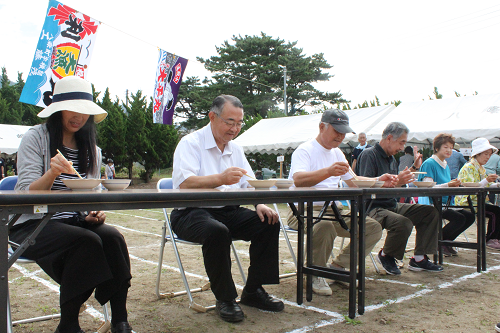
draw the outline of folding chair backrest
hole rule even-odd
[[[172,178],[161,178],[157,183],[157,189],[173,189],[173,183]]]
[[[5,190],[14,190],[15,186],[17,182],[18,176],[9,176],[0,180],[0,190],[4,191]]]

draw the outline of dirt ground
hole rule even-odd
[[[487,261],[488,272],[476,273],[476,251],[463,249],[459,251],[459,256],[445,259],[445,269],[443,273],[412,272],[405,269],[413,252],[407,252],[403,274],[398,277],[377,274],[369,258],[367,258],[366,313],[351,320],[346,317],[348,304],[348,290],[337,284],[332,284],[333,296],[328,297],[313,295],[313,300],[300,306],[296,304],[296,277],[282,279],[279,285],[265,287],[267,291],[285,302],[285,311],[277,314],[242,306],[246,318],[242,323],[232,324],[222,321],[215,312],[197,313],[188,308],[188,296],[182,296],[157,300],[155,287],[163,222],[163,211],[159,210],[107,211],[107,223],[116,226],[126,238],[131,257],[133,278],[128,300],[129,320],[135,332],[326,332],[495,332],[494,326],[500,319],[500,252],[488,251]],[[58,285],[47,276],[36,264],[16,265],[9,272],[12,318],[16,320],[58,312]],[[199,287],[207,282],[200,247],[180,244],[179,248],[191,288]],[[170,242],[165,246],[160,292],[184,290]],[[86,332],[95,332],[102,321],[102,307],[91,297],[86,311],[80,316],[81,326]],[[19,325],[14,328],[14,332],[54,332],[59,322],[55,320]],[[280,236],[280,273],[295,272],[294,265],[283,237]],[[237,240],[235,244],[244,268],[249,267],[248,243]],[[207,306],[214,304],[215,299],[210,291],[194,294],[195,302]],[[240,293],[244,283],[233,259],[233,277]],[[470,241],[475,241],[475,227],[471,227],[466,233]],[[408,249],[413,248],[415,239],[413,234],[408,244]],[[153,184],[138,184],[136,188],[155,187]],[[341,239],[336,239],[334,252],[338,252]],[[295,234],[289,234],[295,248],[297,243]],[[279,205],[281,215],[285,216],[286,206]],[[383,243],[382,239],[372,252],[376,253]]]

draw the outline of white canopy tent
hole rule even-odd
[[[7,154],[12,154],[16,153],[20,144],[22,138],[25,132],[33,126],[12,125],[4,124],[0,124],[0,152]]]
[[[246,153],[257,153],[280,154],[296,149],[302,143],[317,136],[322,114],[307,115],[266,119],[261,120],[233,141],[243,147]],[[357,133],[370,131],[380,120],[384,118],[396,108],[393,104],[381,106],[350,110],[346,111],[349,117],[350,127]],[[346,148],[355,146],[357,138],[356,134],[347,134],[342,147]]]
[[[397,121],[405,124],[410,130],[409,137],[409,144],[423,144],[432,145],[433,138],[438,134],[444,132],[453,134],[458,142],[468,144],[477,137],[486,137],[491,143],[498,147],[500,143],[500,93],[490,95],[478,95],[454,98],[402,103],[386,117],[382,119],[372,128],[366,132],[369,141],[379,141],[384,128],[391,122]]]

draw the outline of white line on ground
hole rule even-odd
[[[365,277],[365,280],[380,282],[385,282],[397,284],[406,285],[412,287],[421,287],[424,285],[420,284],[417,284],[409,283],[401,281],[389,279],[379,278],[380,279],[374,278]]]
[[[419,297],[430,293],[439,289],[443,289],[451,287],[461,282],[474,278],[484,273],[480,273],[476,272],[471,274],[463,276],[459,278],[455,279],[451,282],[447,282],[440,285],[435,288],[427,288],[416,292],[412,294],[408,295],[395,299],[389,299],[379,304],[368,306],[365,307],[365,313],[375,310],[383,308],[391,304],[399,303]],[[328,326],[343,322],[344,320],[335,319],[330,321],[321,321],[313,325],[309,325],[289,332],[287,333],[299,333],[311,331],[317,328],[322,327]],[[488,268],[486,272],[494,271],[500,269],[500,265]]]
[[[123,213],[121,213],[114,211],[103,211],[107,214],[108,213],[119,215],[134,217],[139,219],[143,219],[155,221],[164,222],[164,220],[151,218],[135,215]]]
[[[443,263],[450,266],[465,268],[475,269],[478,267],[474,266],[463,265],[447,262]]]
[[[32,279],[48,288],[50,290],[59,294],[59,286],[54,284],[50,281],[46,280],[34,274],[39,271],[30,272],[26,269],[17,264],[13,264],[12,267],[18,270],[24,277]],[[87,304],[86,312],[93,317],[98,319],[104,322],[104,315],[100,312],[91,306]]]
[[[131,232],[135,232],[144,234],[151,235],[157,237],[162,237],[161,235],[149,232],[141,231],[134,229],[129,228],[114,224],[108,224],[108,225]]]

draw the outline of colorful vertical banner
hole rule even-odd
[[[177,102],[177,97],[182,80],[182,79],[188,60],[167,52],[159,48],[159,57],[156,74],[155,84],[155,88],[153,96],[154,105],[153,110],[153,122],[158,123],[172,125],[175,106]]]
[[[42,29],[33,60],[32,65],[20,98],[20,102],[46,107],[52,102],[52,93],[55,82],[64,77],[76,75],[85,78],[87,73],[95,40],[95,36],[100,23],[92,18],[54,0],[50,0],[44,25]]]

